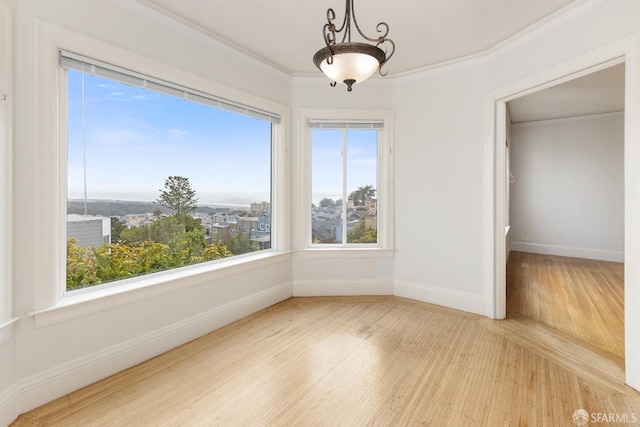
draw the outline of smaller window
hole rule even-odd
[[[378,157],[381,122],[348,122],[344,123],[313,121],[309,123],[311,128],[311,143],[312,173],[311,240],[313,245],[378,245],[378,219],[377,198],[379,161]]]

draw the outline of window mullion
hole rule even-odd
[[[343,163],[342,168],[343,170],[342,185],[343,183],[342,194],[343,201],[342,206],[342,243],[343,245],[347,243],[347,213],[348,209],[347,188],[347,154],[348,156],[347,147],[347,129],[343,129],[342,134],[343,138],[342,145],[342,157]]]

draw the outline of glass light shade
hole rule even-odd
[[[347,84],[349,90],[351,90],[351,85],[365,80],[371,76],[386,61],[386,55],[381,49],[373,45],[362,43],[345,42],[322,48],[314,56],[314,63],[323,73],[333,81]],[[328,64],[331,57],[332,63]]]
[[[328,65],[328,58],[322,61],[320,68],[325,75],[334,82],[343,82],[347,80],[353,80],[357,83],[367,79],[379,68],[380,64],[377,59],[367,54],[361,53],[341,53],[333,56],[333,63]]]

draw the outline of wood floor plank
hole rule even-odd
[[[338,426],[371,425],[375,426],[572,425],[571,416],[579,407],[591,412],[640,414],[640,394],[601,372],[591,377],[582,365],[526,338],[526,330],[519,330],[518,320],[495,321],[479,316],[396,297],[339,297],[331,298],[293,298],[20,416],[12,426],[291,426]]]
[[[612,354],[620,358],[624,358],[624,265],[620,263],[519,252],[511,252],[507,267],[507,317],[511,314],[519,314],[556,329],[561,332]]]

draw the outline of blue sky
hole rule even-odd
[[[188,178],[199,199],[199,204],[247,205],[253,202],[269,201],[271,124],[265,121],[85,74],[85,92],[84,97],[87,183],[87,195],[88,199],[155,200],[169,175],[180,175]],[[342,161],[340,155],[342,140],[341,131],[314,131],[313,156],[313,199],[325,197],[336,199],[341,198]],[[68,198],[83,198],[82,75],[79,71],[69,70],[68,163]],[[376,131],[349,131],[348,164],[350,188],[370,184],[375,186]]]
[[[342,156],[343,138],[343,130],[313,129],[312,134],[312,202],[317,205],[321,199],[326,197],[335,200],[342,199],[343,177],[343,160]],[[347,192],[346,197],[360,186],[370,185],[377,189],[376,175],[377,167],[377,130],[346,130],[347,144]]]

